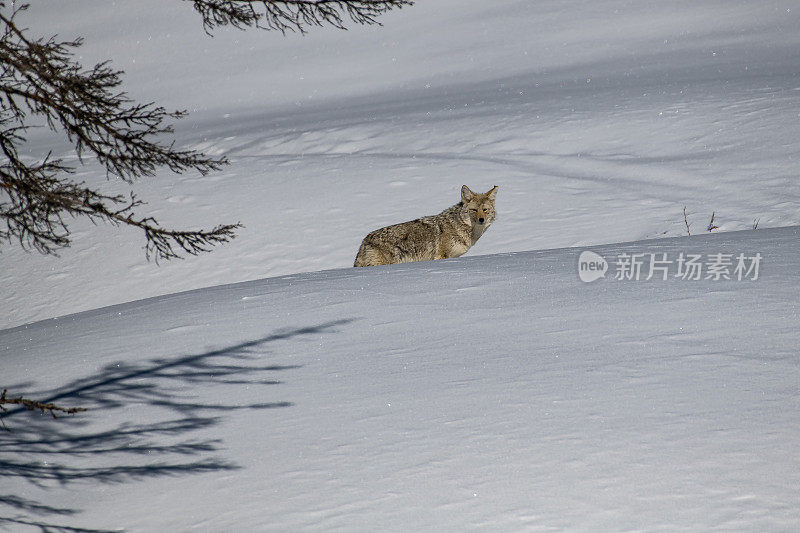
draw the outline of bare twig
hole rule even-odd
[[[719,226],[715,225],[714,226],[715,212],[712,212],[712,215],[709,223],[707,227],[707,231],[710,232],[714,230],[715,229],[719,229]]]
[[[690,227],[688,221],[686,210],[686,206],[684,206],[683,211],[684,218],[686,229],[688,235],[691,236]]]
[[[752,229],[755,230],[757,229],[760,221],[760,217],[756,219],[755,219],[753,223]]]
[[[71,414],[89,410],[86,408],[76,407],[64,408],[51,403],[45,403],[20,397],[12,398],[7,398],[7,389],[4,389],[0,397],[0,411],[9,412],[3,405],[21,405],[29,410],[41,410],[42,414],[48,412],[56,419],[56,412]],[[2,428],[8,430],[8,429],[0,418],[0,424],[2,424]]]

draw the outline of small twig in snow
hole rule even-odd
[[[683,211],[685,224],[687,232],[688,235],[691,236],[690,227],[688,221],[686,210],[686,206],[684,206]]]
[[[712,216],[707,228],[707,231],[711,232],[715,229],[719,229],[719,226],[715,225],[714,224],[715,212],[712,212]]]
[[[14,405],[21,405],[30,410],[40,409],[44,413],[49,412],[56,419],[56,411],[68,414],[73,414],[77,412],[87,411],[89,409],[80,407],[64,408],[51,403],[45,403],[20,397],[16,398],[7,398],[7,389],[4,389],[0,397],[0,409],[5,412],[9,412],[3,404]],[[8,430],[8,429],[0,418],[0,424],[2,428]]]

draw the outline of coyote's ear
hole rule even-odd
[[[494,202],[496,197],[498,186],[494,186],[490,191],[486,193],[486,195],[489,199],[490,201]]]
[[[461,189],[461,195],[462,201],[463,203],[467,203],[472,200],[475,194],[473,191],[471,191],[467,185],[463,185]]]

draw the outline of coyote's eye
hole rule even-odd
[[[479,210],[475,208],[471,208],[470,211],[472,212],[476,212]]]

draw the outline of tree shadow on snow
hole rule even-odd
[[[49,415],[29,413],[21,407],[0,414],[0,419],[11,431],[0,431],[0,478],[20,478],[43,489],[84,482],[120,483],[156,477],[197,474],[238,469],[238,465],[221,457],[222,438],[192,437],[195,432],[219,425],[225,413],[245,409],[259,410],[290,407],[293,403],[286,401],[241,404],[226,402],[227,391],[236,391],[239,398],[243,387],[253,388],[252,396],[262,396],[255,387],[280,385],[279,375],[301,365],[264,365],[265,345],[278,341],[335,331],[334,327],[353,322],[346,319],[298,329],[280,331],[258,339],[204,353],[136,362],[123,362],[107,365],[99,371],[53,391],[36,394],[36,400],[91,408],[89,412],[52,420]],[[33,517],[76,515],[80,510],[55,507],[13,494],[0,494],[0,507],[8,509],[0,519],[0,525],[27,525],[44,531],[104,531],[44,523]],[[130,422],[129,416],[145,418],[147,422]]]

